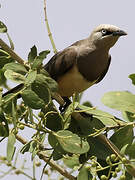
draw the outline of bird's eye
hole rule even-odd
[[[103,29],[102,28],[101,32],[104,36],[107,32],[107,30]]]

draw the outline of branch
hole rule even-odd
[[[51,33],[48,21],[46,7],[46,0],[44,0],[44,7],[45,21],[47,30],[49,38],[51,42],[53,49],[54,53],[57,53],[57,50],[52,36],[52,33]]]
[[[25,65],[25,61],[14,52],[1,38],[0,40],[0,45],[2,48],[3,49],[15,60],[19,63]]]
[[[37,154],[39,157],[41,159],[48,163],[50,166],[57,171],[62,175],[68,179],[71,180],[77,180],[75,177],[70,174],[64,169],[60,166],[56,164],[53,160],[51,160],[48,162],[48,158],[44,155],[44,152],[38,152]],[[25,145],[27,142],[24,138],[17,134],[16,137],[18,141]]]

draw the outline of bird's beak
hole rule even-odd
[[[118,31],[113,32],[113,36],[124,36],[128,34],[126,32],[122,30],[118,30]]]

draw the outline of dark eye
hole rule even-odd
[[[102,28],[101,32],[104,36],[105,35],[107,34],[107,30],[103,29]]]

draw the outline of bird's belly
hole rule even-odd
[[[95,82],[90,82],[85,79],[84,78],[80,73],[75,65],[71,70],[66,73],[61,77],[57,80],[59,87],[59,93],[62,97],[63,96],[69,97],[73,95],[73,93],[79,93],[83,91],[91,86],[96,82],[94,81]]]

